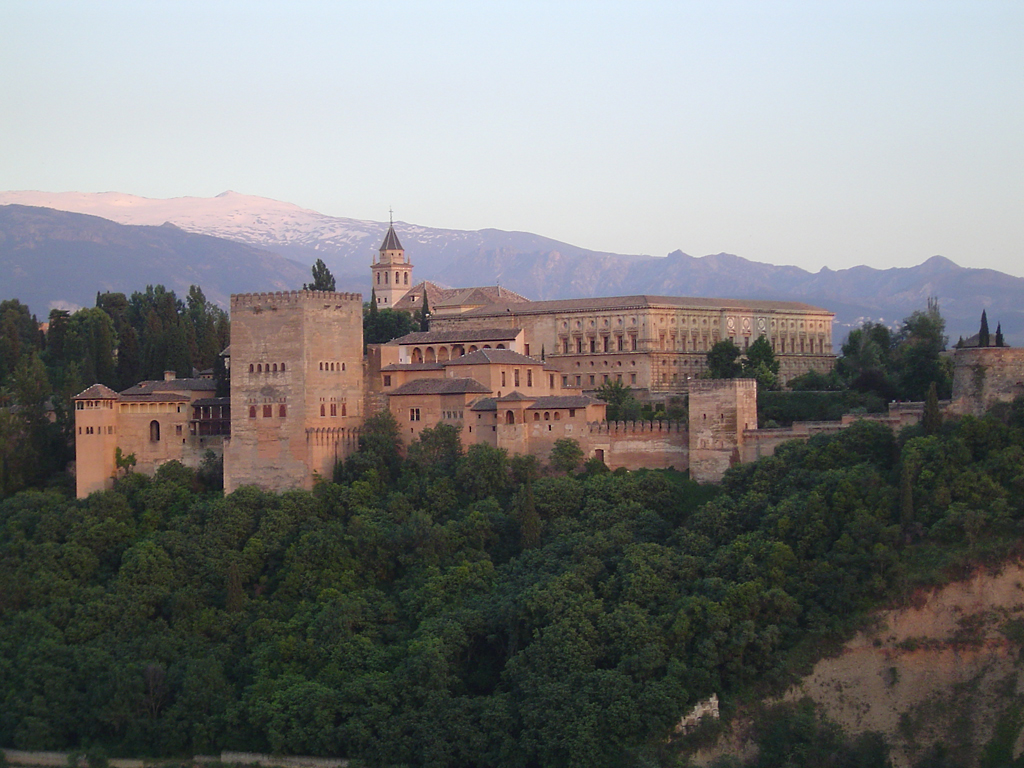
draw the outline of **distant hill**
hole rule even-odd
[[[477,231],[438,229],[396,222],[395,226],[415,268],[415,276],[449,286],[499,284],[534,299],[546,299],[644,293],[722,297],[797,300],[829,308],[837,314],[836,342],[865,319],[895,324],[915,309],[924,308],[928,297],[937,295],[951,341],[977,333],[981,310],[986,308],[992,325],[1000,321],[1009,344],[1024,345],[1024,279],[994,271],[965,268],[937,255],[914,267],[883,270],[861,267],[835,271],[826,268],[814,273],[795,267],[764,264],[725,253],[694,258],[678,250],[664,257],[595,252],[530,233],[486,229]],[[388,223],[333,217],[283,202],[229,192],[210,198],[192,197],[158,200],[116,193],[86,194],[76,193],[0,192],[0,202],[38,205],[93,214],[129,225],[157,225],[169,222],[186,231],[209,235],[272,251],[303,264],[301,277],[283,272],[262,287],[268,290],[280,285],[296,287],[308,278],[308,265],[322,257],[344,288],[369,293],[369,264],[385,233]],[[256,274],[246,283],[225,282],[229,292],[251,290]],[[199,251],[191,262],[195,269],[204,269]],[[96,280],[83,271],[82,282]]]
[[[127,293],[160,283],[184,297],[192,283],[201,286],[208,299],[226,307],[231,292],[285,290],[299,288],[309,277],[308,267],[267,251],[219,238],[186,232],[173,225],[153,226],[124,226],[99,217],[17,205],[0,206],[0,273],[3,277],[0,298],[18,298],[43,320],[52,307],[94,306],[97,291],[119,291]]]

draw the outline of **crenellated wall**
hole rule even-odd
[[[585,441],[580,441],[588,455],[600,457],[610,469],[673,468],[683,472],[689,467],[689,435],[685,423],[670,421],[614,421],[589,423]]]

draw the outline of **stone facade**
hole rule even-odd
[[[1024,395],[1024,348],[998,347],[965,347],[953,351],[954,374],[952,395],[954,406],[959,412],[979,416],[997,402],[1011,402],[1014,398]]]
[[[362,334],[362,302],[360,294],[301,291],[231,296],[231,387],[232,409],[231,440],[225,451],[225,490],[229,492],[246,483],[272,489],[311,488],[315,474],[330,477],[336,460],[345,457],[357,447],[357,431],[363,420],[364,398]]]
[[[757,392],[756,381],[751,379],[730,379],[726,380],[697,380],[691,383],[689,399],[689,466],[691,477],[704,482],[716,482],[724,476],[726,470],[741,461],[745,431],[757,429]]]

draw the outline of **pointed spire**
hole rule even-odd
[[[383,242],[379,250],[382,254],[386,251],[399,250],[404,250],[394,230],[393,217],[393,210],[389,209],[389,228],[386,234]]]

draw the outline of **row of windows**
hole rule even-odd
[[[463,411],[459,411],[443,411],[443,418],[451,420],[463,420]]]
[[[285,372],[286,368],[285,363],[264,364],[260,363],[255,364],[249,363],[249,373],[258,373]]]
[[[583,376],[577,374],[574,378],[574,383],[576,387],[583,387]],[[562,383],[564,387],[570,387],[570,375],[562,375]],[[596,375],[592,374],[588,376],[588,382],[591,387],[596,386]],[[632,372],[629,376],[631,385],[637,385],[637,374]],[[602,383],[609,381],[611,374],[602,374]],[[615,375],[615,380],[623,382],[623,374],[619,373]]]
[[[627,343],[626,338],[620,334],[613,339],[609,336],[603,336],[599,345],[597,338],[590,338],[587,342],[582,338],[575,338],[575,352],[580,355],[588,348],[590,353],[605,352],[617,351],[626,351]],[[629,351],[637,351],[637,339],[636,335],[629,335],[628,340]],[[565,355],[570,353],[570,339],[562,338],[562,351]]]
[[[409,272],[400,273],[395,271],[395,277],[394,284],[399,285],[399,284],[408,285],[409,283]],[[383,284],[389,284],[389,277],[390,273],[386,271],[382,271],[378,270],[376,276],[377,285],[381,285],[381,275],[383,274],[384,277]],[[404,280],[400,279],[404,276]]]
[[[321,403],[320,408],[320,416],[324,417],[328,415],[328,410],[330,416],[334,417],[338,416],[338,404],[332,401],[329,405],[325,403]],[[347,407],[345,403],[341,403],[341,416],[347,416]]]
[[[269,404],[264,404],[262,407],[262,418],[269,418],[273,417],[273,405]],[[282,418],[287,417],[287,407],[284,403],[278,405],[278,416]],[[257,406],[251,405],[249,408],[249,418],[257,418]]]
[[[93,409],[113,409],[114,404],[114,400],[90,400],[88,401],[76,401],[76,410]]]
[[[97,427],[91,426],[83,427],[79,426],[78,429],[78,434],[82,435],[83,434],[89,435],[96,434],[114,434],[116,429],[112,426],[101,426]]]
[[[331,362],[319,362],[319,371],[346,371],[346,364],[343,362],[329,361]]]

